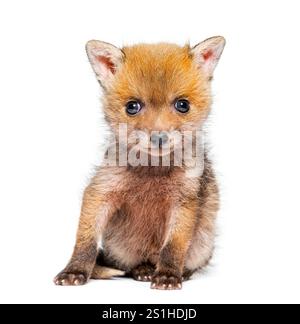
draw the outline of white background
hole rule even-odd
[[[0,298],[0,302],[45,303],[292,303],[300,302],[300,219],[299,196],[300,82],[299,1],[236,1],[230,0],[186,1],[123,1],[12,1],[0,3],[0,198]],[[79,214],[81,195],[95,164],[99,161],[103,134],[101,123],[100,90],[86,57],[84,46],[89,39],[99,39],[118,45],[162,41],[194,44],[212,35],[224,35],[227,40],[227,46],[216,70],[213,91],[215,97],[210,126],[214,158],[222,190],[222,208],[219,215],[219,234],[216,253],[212,266],[204,274],[185,284],[182,291],[152,291],[148,284],[126,279],[94,281],[83,287],[55,287],[52,278],[64,267],[72,251]]]

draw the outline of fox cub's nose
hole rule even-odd
[[[167,133],[165,132],[160,132],[156,133],[153,133],[151,136],[151,143],[156,147],[162,148],[164,144],[165,144],[169,141],[169,137]]]

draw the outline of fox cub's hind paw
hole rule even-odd
[[[61,272],[55,277],[54,282],[56,285],[67,286],[76,286],[83,285],[87,283],[87,277],[85,274],[81,273]]]
[[[158,272],[156,273],[155,273],[152,279],[151,287],[152,289],[169,290],[177,290],[182,288],[182,278],[176,275],[165,272]]]
[[[155,269],[153,265],[146,263],[138,266],[134,269],[133,269],[131,273],[134,280],[146,282],[150,282],[154,273]]]

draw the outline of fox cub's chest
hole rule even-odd
[[[172,174],[158,176],[148,175],[141,176],[137,175],[132,177],[132,181],[127,184],[128,187],[124,190],[123,197],[123,204],[122,208],[124,212],[131,215],[133,219],[137,218],[139,222],[147,222],[148,226],[156,222],[162,224],[166,218],[168,218],[170,211],[176,203],[181,194],[181,184],[179,180],[179,175],[175,173],[170,173]]]
[[[166,176],[148,176],[132,177],[126,188],[122,193],[122,199],[123,203],[120,209],[109,222],[106,233],[105,244],[113,255],[117,254],[119,259],[119,255],[130,251],[131,255],[139,256],[146,259],[153,258],[164,242],[173,208],[175,208],[177,199],[180,194],[180,186],[171,175]]]

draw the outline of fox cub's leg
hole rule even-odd
[[[196,221],[196,216],[198,205],[197,199],[194,199],[181,206],[174,209],[172,224],[168,231],[165,243],[160,253],[159,261],[155,272],[152,278],[151,288],[158,289],[181,289],[183,272],[186,256],[193,234]]]
[[[213,254],[215,237],[215,222],[219,206],[219,192],[214,173],[209,163],[208,162],[201,179],[201,183],[199,195],[200,199],[199,220],[196,227],[191,245],[187,254],[185,266],[186,270],[186,274],[194,272],[207,266]]]
[[[185,273],[184,277],[187,279],[195,272],[202,269],[208,265],[213,255],[214,247],[215,234],[215,230],[214,219],[207,219],[203,213],[204,216],[201,218],[194,235],[192,243],[188,251],[186,259],[185,268]]]
[[[98,250],[97,246],[99,237],[107,222],[108,218],[113,212],[112,206],[90,185],[85,191],[83,201],[76,243],[73,254],[70,261],[64,270],[58,274],[54,280],[55,284],[60,285],[81,285],[86,283],[91,276],[96,261]]]

